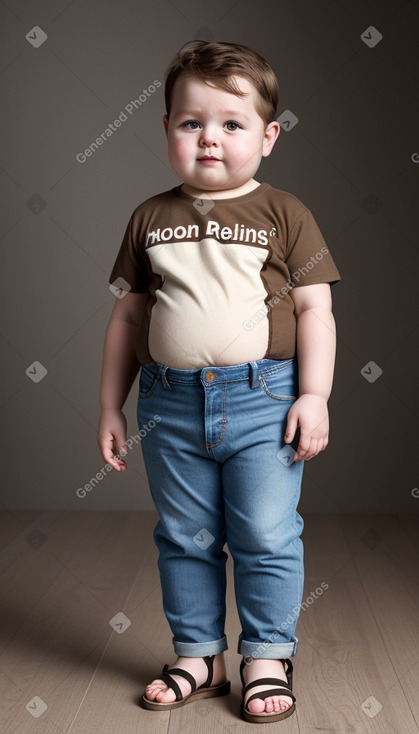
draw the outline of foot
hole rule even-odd
[[[207,681],[208,669],[206,664],[202,657],[196,658],[179,656],[169,667],[169,673],[171,668],[180,668],[190,673],[195,679],[198,687]],[[155,679],[146,688],[145,694],[147,699],[161,703],[167,703],[176,701],[176,696],[174,691],[165,684],[163,680],[159,679]],[[211,685],[215,686],[226,682],[227,678],[224,658],[224,654],[220,653],[215,656],[213,666],[213,679]],[[184,698],[191,693],[191,686],[187,680],[181,676],[173,674],[173,678],[178,684]]]
[[[270,677],[278,678],[287,681],[284,665],[280,660],[266,659],[254,659],[252,664],[244,666],[243,673],[244,680],[246,685],[259,678]],[[278,695],[264,699],[254,698],[248,705],[248,710],[252,713],[258,714],[265,713],[270,714],[283,712],[291,706],[293,702],[290,696]],[[244,701],[246,707],[247,700],[253,695],[258,693],[258,691],[263,692],[275,687],[274,685],[261,685],[253,688],[246,693]]]

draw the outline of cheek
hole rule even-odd
[[[240,148],[237,152],[238,156],[243,164],[248,163],[252,164],[262,153],[261,144],[259,139],[254,138],[244,141]]]
[[[239,147],[237,144],[230,149],[228,154],[228,158],[230,163],[237,166],[244,165],[248,162],[252,160],[255,152],[254,145],[251,148],[251,144],[246,143],[242,143]]]
[[[170,149],[169,153],[171,158],[178,160],[179,162],[188,160],[190,156],[190,150],[191,146],[188,140],[182,139],[172,138],[170,142]]]

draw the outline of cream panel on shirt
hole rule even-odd
[[[267,249],[246,244],[223,244],[212,238],[204,238],[200,242],[192,241],[170,243],[148,247],[147,251],[153,272],[158,273],[163,279],[162,287],[154,292],[157,300],[152,309],[149,332],[149,350],[153,361],[179,369],[195,369],[211,365],[218,366],[238,364],[263,358],[267,349],[269,330],[265,300],[267,293],[260,275],[261,269],[268,255]],[[259,314],[257,326],[249,331],[244,326],[255,314]]]

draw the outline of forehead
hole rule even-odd
[[[244,111],[255,107],[256,96],[257,92],[249,80],[244,77],[238,76],[232,77],[241,92],[245,93],[245,97],[240,97],[225,90],[217,86],[215,82],[211,81],[205,82],[196,77],[189,74],[184,73],[179,76],[174,85],[172,97],[172,113],[174,114],[186,107],[197,107],[211,105],[212,108],[215,105],[231,110]]]

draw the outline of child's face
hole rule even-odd
[[[168,154],[172,168],[187,185],[201,192],[222,191],[239,188],[251,180],[258,169],[263,156],[269,155],[279,132],[278,122],[272,122],[265,128],[265,123],[256,111],[255,102],[257,93],[252,84],[245,78],[237,76],[235,79],[239,89],[247,94],[241,98],[183,73],[175,82],[170,119],[165,115],[163,120],[168,141]],[[203,160],[202,156],[211,156],[210,160]]]

